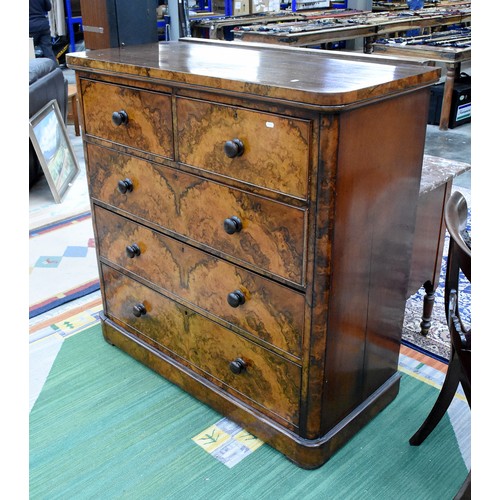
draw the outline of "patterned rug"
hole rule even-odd
[[[439,284],[435,293],[435,300],[429,333],[424,337],[420,332],[420,324],[422,320],[423,302],[426,291],[422,288],[407,300],[402,335],[403,343],[439,360],[447,363],[451,354],[449,335],[445,314],[444,301],[444,287],[449,239],[448,231],[446,233]],[[465,324],[470,325],[471,321],[471,285],[462,275],[459,283],[460,307],[461,316]],[[462,193],[466,199],[469,207],[468,230],[471,231],[471,195],[470,190],[463,188],[454,188]]]
[[[104,342],[97,319],[98,307],[51,327],[51,334],[30,338],[30,371],[45,363],[45,375],[38,373],[37,385],[30,380],[31,401],[30,422],[30,498],[136,498],[185,500],[192,498],[243,499],[302,498],[311,500],[337,498],[376,499],[403,498],[453,498],[470,469],[470,412],[462,394],[458,393],[444,418],[420,448],[409,446],[408,440],[426,416],[436,397],[444,374],[405,355],[400,356],[401,389],[396,399],[342,448],[321,468],[311,471],[298,468],[283,456],[118,349]]]
[[[29,318],[33,317],[99,289],[97,262],[90,212],[82,214],[30,231],[29,254],[30,258],[29,267]]]

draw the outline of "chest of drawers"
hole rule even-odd
[[[412,65],[395,66],[337,59],[331,53],[188,39],[175,42],[68,54],[67,65],[75,70],[82,118],[86,162],[103,297],[102,331],[107,340],[278,449],[302,468],[317,468],[396,397],[399,385],[397,366],[422,163],[430,85],[438,79],[440,70]]]

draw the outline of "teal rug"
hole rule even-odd
[[[196,499],[385,499],[452,499],[467,476],[468,470],[461,453],[456,431],[447,415],[423,445],[412,448],[407,441],[424,419],[439,392],[421,376],[412,376],[412,367],[403,370],[400,393],[394,402],[372,421],[322,467],[312,471],[300,469],[271,447],[263,445],[248,453],[237,464],[224,464],[192,438],[208,435],[214,437],[212,425],[222,420],[220,415],[119,350],[107,344],[102,337],[99,324],[64,340],[47,379],[30,413],[30,499]],[[470,433],[470,428],[466,427],[461,433]]]

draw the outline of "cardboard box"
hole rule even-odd
[[[250,14],[250,0],[237,0],[239,1],[234,0],[233,3],[233,15],[246,15]]]
[[[242,15],[246,15],[250,14],[250,4],[251,0],[233,0],[232,5],[232,13],[231,15],[235,16]],[[212,0],[212,10],[217,13],[223,13],[226,15],[230,15],[225,9],[225,4],[224,0]]]
[[[280,0],[251,0],[251,13],[253,14],[267,12],[280,12]]]

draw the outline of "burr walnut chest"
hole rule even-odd
[[[87,170],[103,300],[102,326],[105,339],[278,449],[302,468],[317,468],[362,427],[392,401],[399,390],[398,360],[422,163],[430,85],[438,80],[439,70],[422,66],[373,63],[320,51],[190,39],[179,41],[68,54],[66,63],[76,71]]]

